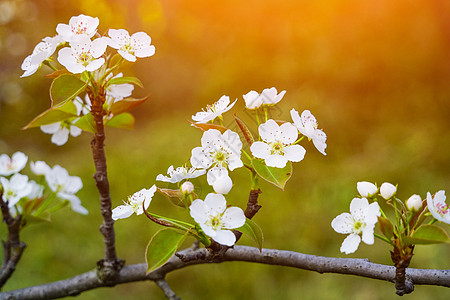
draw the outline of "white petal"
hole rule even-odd
[[[79,136],[82,132],[82,130],[78,127],[74,125],[71,125],[70,128],[70,135],[74,137],[75,137]]]
[[[243,96],[244,100],[247,108],[253,110],[258,108],[262,105],[262,101],[259,94],[255,91],[251,91],[244,95]]]
[[[207,181],[209,185],[213,185],[215,181],[219,178],[224,177],[228,177],[228,171],[226,168],[220,167],[214,167],[209,170],[208,169],[207,177]]]
[[[30,163],[30,167],[33,173],[37,175],[45,175],[52,169],[43,161],[35,161],[37,162],[32,162]]]
[[[69,130],[66,128],[62,128],[62,129],[54,133],[51,138],[51,142],[59,146],[64,145],[68,140],[69,134]]]
[[[354,218],[355,219],[359,221],[363,221],[366,213],[365,212],[369,205],[368,199],[364,198],[353,198],[350,205],[350,212],[351,214]]]
[[[104,38],[98,38],[93,41],[92,42],[90,47],[91,49],[91,53],[94,58],[98,58],[104,54],[106,50],[108,43],[108,39]]]
[[[258,131],[261,137],[264,141],[269,143],[272,142],[277,141],[280,136],[281,132],[279,126],[274,120],[270,119],[268,121],[264,123],[259,126]]]
[[[362,241],[367,244],[370,245],[374,244],[374,224],[366,224],[362,232]]]
[[[242,209],[238,207],[229,207],[225,212],[222,217],[223,225],[224,228],[229,229],[233,229],[238,228],[244,225],[246,221],[246,218],[244,213]]]
[[[318,151],[324,155],[326,155],[325,150],[327,146],[326,141],[326,135],[322,130],[318,129],[316,129],[314,135],[312,139],[314,145]]]
[[[367,224],[370,223],[375,224],[378,220],[377,216],[381,216],[381,213],[379,205],[377,202],[373,202],[375,203],[372,203],[365,209],[364,214],[364,220]]]
[[[125,59],[131,62],[135,62],[136,61],[136,57],[133,55],[127,52],[120,50],[118,50],[118,53]]]
[[[281,155],[275,154],[273,155],[269,155],[265,160],[266,165],[272,167],[283,168],[286,166],[287,162],[288,161],[286,157]]]
[[[348,213],[343,213],[334,218],[331,224],[332,228],[337,232],[343,234],[348,234],[353,232],[353,228],[354,220],[352,216]]]
[[[342,253],[349,254],[355,252],[357,249],[361,240],[361,238],[359,235],[355,234],[351,234],[345,238],[341,246],[340,250]]]
[[[200,224],[204,223],[208,220],[207,209],[207,208],[203,200],[199,199],[195,199],[192,203],[189,208],[191,217],[198,223]]]
[[[154,55],[155,53],[155,46],[151,45],[149,46],[139,50],[135,51],[135,56],[139,58],[149,57]]]
[[[286,122],[288,123],[283,123],[280,127],[281,134],[281,138],[280,141],[288,145],[293,143],[297,140],[298,136],[298,131],[296,127],[290,123]]]
[[[94,71],[98,69],[105,63],[105,59],[104,58],[100,58],[95,60],[94,60],[89,63],[86,67],[86,70],[90,72]]]
[[[306,151],[302,146],[298,145],[292,145],[284,148],[284,155],[288,161],[297,162],[302,161],[306,153]]]
[[[210,157],[206,155],[202,147],[197,147],[192,150],[192,154],[190,160],[191,163],[194,168],[202,169],[206,169],[210,167],[212,163],[212,161]]]
[[[53,134],[57,132],[61,127],[61,123],[59,122],[55,123],[49,124],[48,125],[44,125],[40,126],[41,131],[48,134]]]
[[[213,237],[213,240],[220,244],[228,246],[233,246],[236,240],[236,238],[233,232],[228,230],[219,230],[215,232],[217,234]]]
[[[112,219],[115,220],[126,218],[130,217],[133,213],[134,212],[132,208],[130,206],[126,205],[122,205],[117,207],[112,210]]]
[[[260,158],[264,159],[270,156],[270,152],[271,153],[269,145],[263,142],[258,141],[253,143],[252,144],[250,148],[252,155],[258,158]]]
[[[208,212],[210,215],[215,216],[224,212],[226,208],[226,200],[224,196],[220,194],[210,193],[205,197],[205,198],[204,202],[207,207]]]

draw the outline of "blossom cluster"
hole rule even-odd
[[[43,176],[45,179],[45,184],[40,184],[33,180],[30,180],[28,176],[20,173],[25,167],[28,161],[28,157],[23,152],[16,152],[10,157],[6,154],[0,155],[0,183],[2,194],[2,200],[7,204],[11,214],[15,215],[23,213],[25,204],[28,201],[51,199],[50,195],[44,196],[44,190],[49,189],[51,194],[62,200],[66,200],[70,203],[73,210],[81,214],[88,214],[88,210],[81,205],[81,200],[75,195],[83,186],[81,179],[76,176],[70,176],[66,170],[57,164],[52,168],[42,161],[30,162],[30,168],[33,173],[38,176]]]

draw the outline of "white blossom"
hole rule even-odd
[[[29,183],[27,176],[19,173],[15,173],[9,180],[3,177],[0,177],[0,182],[3,190],[2,194],[2,198],[4,202],[8,202],[8,207],[12,207],[17,204],[19,200],[27,196],[32,190],[32,184]]]
[[[177,183],[185,179],[195,178],[205,174],[206,172],[205,170],[201,169],[197,170],[196,168],[181,167],[177,167],[175,170],[172,164],[168,169],[167,172],[168,176],[166,176],[162,174],[157,175],[156,180],[159,181],[174,183]]]
[[[298,136],[298,130],[290,123],[285,123],[279,126],[274,120],[270,119],[265,123],[261,124],[258,129],[260,136],[263,141],[258,141],[253,143],[250,148],[253,155],[258,158],[264,159],[266,165],[271,167],[284,168],[288,161],[299,162],[304,158],[306,151],[301,145],[294,145]]]
[[[136,58],[140,58],[149,57],[155,54],[155,47],[151,43],[151,38],[146,33],[142,32],[137,32],[130,36],[127,30],[121,29],[110,29],[108,32],[109,37],[110,37],[108,42],[109,46],[115,49],[118,49],[118,53],[125,59],[131,62],[135,62]]]
[[[331,227],[337,232],[343,234],[349,234],[344,240],[339,251],[348,254],[352,253],[356,251],[361,241],[361,236],[364,243],[371,245],[374,243],[374,228],[377,221],[377,217],[381,215],[380,209],[378,203],[375,202],[370,204],[366,198],[354,198],[350,205],[350,213],[343,213],[332,220]]]
[[[443,190],[439,190],[433,197],[428,191],[427,196],[427,202],[428,208],[433,217],[439,221],[449,224],[450,224],[450,207],[446,202],[446,198],[445,191]]]
[[[88,210],[81,205],[81,201],[75,194],[84,186],[79,176],[70,176],[67,171],[67,170],[56,164],[52,169],[45,174],[45,177],[49,187],[60,199],[67,200],[71,203],[72,210],[81,214],[88,214]]]
[[[33,173],[37,175],[45,175],[52,170],[51,169],[44,161],[35,161],[37,162],[32,162],[30,163],[30,167]]]
[[[228,194],[231,189],[233,185],[232,181],[228,174],[228,170],[226,168],[222,167],[216,167],[218,166],[211,168],[208,172],[207,176],[207,180],[208,184],[212,186],[215,192],[219,194]]]
[[[86,71],[92,72],[100,68],[105,63],[105,59],[101,56],[105,53],[107,45],[107,38],[102,37],[91,41],[90,38],[84,35],[79,35],[71,40],[70,47],[61,48],[58,53],[58,61],[70,72],[76,74]]]
[[[43,62],[53,55],[57,47],[61,42],[59,35],[54,37],[47,37],[37,44],[34,49],[31,55],[27,56],[23,62],[20,68],[25,72],[20,77],[26,77],[31,75],[35,73],[39,69]]]
[[[259,94],[255,91],[251,91],[244,95],[243,96],[247,108],[252,110],[257,109],[262,106],[264,105],[271,106],[269,105],[274,105],[280,101],[283,97],[286,92],[284,90],[278,94],[277,93],[277,89],[274,87],[270,88],[268,88],[263,90],[261,94]]]
[[[230,99],[229,97],[224,95],[218,101],[211,105],[208,105],[203,111],[199,112],[192,116],[192,119],[198,123],[206,123],[210,121],[212,121],[218,117],[220,118],[224,112],[225,113],[233,107],[237,100],[235,100],[231,105],[230,103]]]
[[[421,207],[422,209],[422,199],[419,195],[415,194],[408,198],[408,199],[406,202],[406,206],[409,210],[416,211],[420,210]]]
[[[1,154],[0,157],[0,175],[8,176],[19,172],[24,168],[28,160],[28,157],[23,153],[19,151],[14,153],[11,157],[11,158],[6,154]]]
[[[374,184],[369,182],[363,181],[357,183],[357,189],[359,193],[362,197],[370,197],[376,194],[378,190],[377,186]]]
[[[130,217],[135,212],[138,216],[144,212],[143,205],[146,210],[148,208],[151,202],[153,196],[157,188],[154,184],[150,189],[143,189],[139,191],[128,197],[128,201],[112,210],[112,220],[116,220]]]
[[[386,182],[384,182],[380,187],[380,194],[383,198],[387,200],[393,197],[395,194],[397,190],[397,187],[390,183]]]
[[[81,129],[74,125],[73,125],[71,121],[66,120],[59,122],[40,126],[40,128],[44,133],[48,134],[52,134],[51,142],[59,146],[64,145],[68,140],[69,134],[74,137],[76,137],[80,135],[82,131]]]
[[[234,234],[230,229],[235,229],[244,225],[246,221],[246,218],[243,211],[238,207],[227,207],[224,195],[211,193],[206,196],[205,200],[197,199],[189,206],[191,216],[200,226],[204,233],[218,243],[229,246],[234,245],[236,238]]]
[[[201,140],[201,147],[197,147],[192,150],[192,154],[190,160],[193,167],[199,169],[206,169],[217,166],[220,167],[227,168],[231,171],[244,165],[240,158],[242,146],[242,144],[237,133],[228,129],[223,134],[219,131],[215,129],[209,129],[203,133]]]
[[[312,140],[314,145],[318,151],[324,155],[326,155],[325,150],[327,146],[326,141],[327,137],[325,133],[320,129],[318,129],[318,124],[315,118],[308,109],[302,112],[301,117],[299,114],[294,108],[290,111],[294,126],[298,129],[300,133],[307,137],[310,140]]]
[[[75,37],[80,36],[84,36],[88,38],[92,38],[95,34],[97,32],[97,28],[99,24],[99,20],[96,16],[95,18],[81,14],[80,15],[71,17],[68,25],[60,23],[57,25],[56,30],[58,34],[64,41],[71,42]]]

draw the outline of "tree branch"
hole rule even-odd
[[[204,248],[196,249],[187,249],[179,252],[177,256],[173,256],[167,263],[160,268],[146,275],[146,264],[138,264],[123,267],[114,280],[107,283],[98,280],[95,270],[68,279],[38,286],[0,293],[0,299],[36,299],[53,299],[68,296],[73,296],[95,288],[115,285],[124,283],[147,280],[158,281],[170,272],[192,265],[223,262],[240,261],[290,267],[324,273],[332,273],[352,275],[393,282],[395,277],[395,267],[373,263],[366,259],[335,258],[311,255],[290,251],[271,249],[263,249],[261,253],[257,248],[245,246],[237,246],[225,252],[222,256],[218,256]],[[405,273],[413,285],[432,285],[450,287],[450,270],[416,269],[408,268]]]

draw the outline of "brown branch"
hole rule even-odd
[[[2,266],[0,270],[0,290],[7,281],[12,275],[26,247],[25,243],[20,241],[19,232],[22,219],[20,214],[13,218],[10,213],[8,206],[8,204],[3,201],[2,196],[2,192],[0,192],[0,206],[3,217],[3,221],[6,223],[8,231],[8,237],[7,241],[3,241],[4,255]]]
[[[114,220],[112,218],[112,210],[109,183],[107,176],[107,169],[106,158],[104,148],[105,134],[103,120],[104,113],[103,104],[105,101],[105,92],[101,89],[95,97],[92,92],[88,92],[92,105],[91,110],[97,130],[91,143],[91,145],[96,172],[94,175],[95,182],[100,195],[100,199],[101,213],[103,217],[103,223],[100,227],[100,230],[104,237],[105,251],[105,255],[104,259],[98,262],[99,278],[102,280],[108,281],[113,278],[123,265],[123,262],[117,258],[115,244]]]
[[[373,263],[366,259],[336,258],[311,255],[290,251],[271,249],[262,249],[262,253],[257,248],[245,246],[236,246],[220,256],[214,255],[205,248],[195,249],[187,249],[180,252],[160,268],[146,275],[146,264],[140,264],[125,266],[119,271],[116,278],[108,283],[99,281],[95,271],[84,273],[68,279],[42,285],[0,293],[0,299],[36,299],[52,299],[69,296],[73,296],[92,289],[132,282],[149,280],[156,281],[166,277],[167,273],[192,265],[238,261],[290,267],[324,273],[331,273],[351,275],[393,282],[395,277],[395,267]],[[417,269],[407,268],[406,275],[414,285],[430,285],[450,287],[450,270]]]

